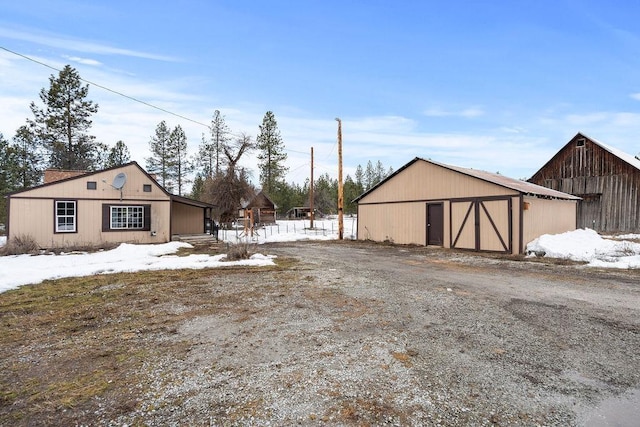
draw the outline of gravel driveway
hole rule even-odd
[[[119,422],[142,420],[149,425],[527,425],[629,425],[640,418],[640,324],[640,271],[600,271],[577,265],[561,265],[416,247],[404,247],[357,242],[295,243],[258,246],[259,252],[297,259],[292,268],[258,274],[212,274],[211,293],[228,299],[230,309],[192,319],[178,326],[176,333],[163,339],[191,342],[189,353],[180,359],[171,354],[147,367],[155,379],[142,408]]]

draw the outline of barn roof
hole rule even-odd
[[[609,152],[632,166],[639,170],[640,170],[640,160],[631,155],[620,150],[588,136],[584,134],[579,132],[576,136],[581,136],[588,139],[605,150]]]
[[[554,199],[579,200],[580,198],[572,195],[527,182],[505,176],[498,174],[480,170],[449,165],[417,157],[369,190],[358,197],[355,201],[359,200],[396,175],[417,161],[421,161],[441,167],[494,184],[528,195]]]

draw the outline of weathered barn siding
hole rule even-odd
[[[521,253],[531,234],[538,233],[535,237],[546,232],[566,231],[575,229],[575,197],[517,180],[486,172],[449,166],[422,159],[416,158],[358,199],[358,238],[377,241],[389,241],[400,244],[436,245],[451,248],[510,253]],[[534,215],[547,215],[550,219],[528,221],[533,230],[527,233],[523,231],[525,217],[522,213],[525,198],[534,199],[539,208]],[[573,215],[573,221],[553,223],[552,218],[564,215]],[[555,204],[537,203],[546,199],[561,199]],[[443,218],[439,219],[441,210]]]
[[[579,133],[528,181],[542,186],[578,196],[583,199],[578,205],[577,227],[582,228],[588,227],[603,232],[640,232],[640,161]]]

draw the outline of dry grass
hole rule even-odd
[[[0,255],[7,255],[36,254],[40,253],[40,248],[33,237],[29,235],[18,235],[13,238],[4,246],[0,248]]]
[[[242,292],[220,292],[222,285],[212,286],[212,277],[224,284],[245,281],[240,276],[269,273],[280,274],[281,267],[265,267],[248,270],[243,268],[143,272],[46,281],[38,286],[25,286],[0,294],[0,347],[4,351],[0,363],[0,425],[63,425],[100,424],[99,419],[112,420],[139,407],[139,397],[144,395],[150,381],[145,362],[169,354],[179,359],[188,351],[187,344],[178,340],[164,341],[160,346],[156,340],[176,333],[179,324],[192,318],[240,307],[245,299],[256,297]]]

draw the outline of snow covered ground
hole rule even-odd
[[[223,261],[224,255],[211,256],[202,254],[194,254],[182,257],[175,255],[179,248],[191,246],[181,241],[155,245],[141,245],[123,244],[113,250],[90,253],[76,253],[57,255],[43,255],[33,256],[25,255],[0,257],[0,292],[15,288],[21,285],[39,283],[46,279],[147,270],[176,269],[197,269],[234,265],[257,266],[274,264],[272,256],[255,254],[251,259],[231,262]],[[592,230],[577,230],[557,235],[544,235],[526,245],[529,256],[543,256],[588,262],[588,266],[618,268],[640,268],[640,244],[629,240],[640,239],[640,235],[627,235],[614,238],[603,238]],[[336,219],[314,220],[314,230],[309,230],[309,221],[280,221],[275,225],[257,229],[253,236],[246,236],[243,229],[233,230],[221,230],[219,236],[222,240],[232,243],[240,242],[261,243],[307,240],[325,240],[336,239],[338,234],[338,224]],[[356,218],[344,218],[344,239],[356,238]],[[6,237],[1,236],[0,247],[6,243]]]
[[[635,243],[629,240],[640,240],[640,235],[630,234],[608,238],[601,236],[592,229],[580,229],[575,231],[554,235],[543,235],[527,244],[526,252],[532,256],[542,256],[587,262],[588,266],[597,267],[630,269],[640,268],[640,243]]]

